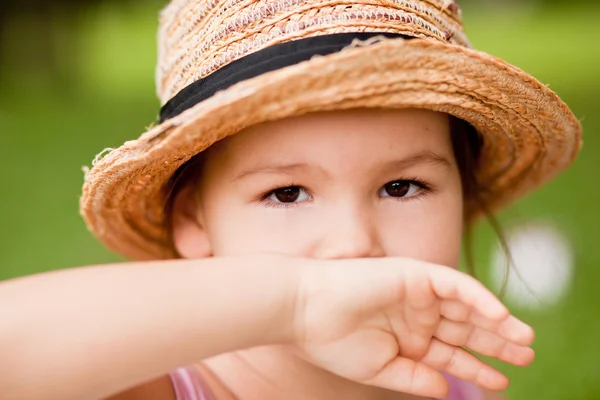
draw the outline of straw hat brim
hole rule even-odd
[[[81,199],[81,212],[90,230],[111,249],[134,260],[173,258],[177,256],[173,246],[165,208],[168,195],[166,185],[176,170],[192,157],[217,141],[255,124],[313,112],[364,107],[397,108],[422,108],[451,114],[472,124],[483,135],[484,144],[481,155],[481,167],[477,172],[479,182],[483,183],[485,199],[491,211],[499,209],[543,184],[571,164],[581,147],[581,125],[573,114],[554,92],[523,71],[497,58],[479,51],[459,46],[418,39],[409,40],[395,39],[346,49],[338,53],[322,56],[241,82],[213,96],[181,114],[144,133],[139,139],[127,142],[98,161],[87,174]]]

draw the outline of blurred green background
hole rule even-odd
[[[60,268],[115,261],[120,258],[103,249],[87,231],[78,213],[78,199],[83,179],[82,166],[90,166],[93,157],[104,148],[117,146],[141,133],[156,117],[159,105],[154,95],[155,42],[157,14],[165,1],[2,1],[0,8],[0,179],[2,186],[0,214],[0,280]],[[533,366],[523,369],[501,366],[514,380],[509,392],[511,399],[540,399],[547,400],[600,399],[600,367],[599,363],[600,307],[600,210],[600,112],[600,4],[596,2],[560,1],[462,1],[467,32],[476,47],[512,62],[548,84],[571,106],[584,125],[584,150],[573,167],[550,184],[500,215],[500,220],[507,231],[529,221],[550,223],[563,234],[572,247],[573,268],[567,276],[558,275],[564,282],[561,300],[535,306],[512,297],[507,300],[518,315],[532,323],[537,330],[537,358]],[[490,227],[483,223],[476,232],[476,258],[479,275],[491,282],[490,267],[495,239]],[[549,278],[554,273],[533,259],[530,264],[518,268],[535,268],[534,281]]]

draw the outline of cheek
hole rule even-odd
[[[299,210],[292,210],[263,208],[259,205],[252,205],[245,204],[227,207],[213,208],[206,227],[214,256],[231,256],[247,254],[265,253],[284,254],[292,256],[308,256],[306,245],[315,232],[311,228],[314,224],[313,218]]]
[[[217,210],[212,213],[207,226],[214,256],[232,256],[245,254],[268,253],[283,254],[310,258],[313,251],[326,236],[322,231],[327,230],[322,225],[328,214],[327,210],[277,210],[246,206]],[[429,204],[406,206],[391,203],[380,208],[373,216],[376,226],[373,231],[387,256],[408,257],[457,268],[459,263],[462,227],[462,203],[461,199],[451,202],[445,201],[442,206]]]
[[[384,228],[381,233],[387,255],[397,257],[407,257],[457,268],[460,261],[460,256],[463,222],[462,214],[463,210],[462,196],[449,194],[447,196],[439,197],[434,200],[423,200],[421,204],[416,203],[409,213],[398,207],[396,212],[392,211],[381,217],[381,224]]]
[[[314,252],[334,229],[329,229],[328,225],[336,225],[331,216],[339,214],[339,207],[330,210],[325,207],[280,209],[266,208],[260,205],[238,202],[235,196],[224,196],[216,196],[205,204],[204,222],[213,255],[218,256],[232,256],[244,254],[273,253],[305,257],[311,257]],[[460,257],[463,203],[459,184],[440,193],[432,194],[431,196],[401,204],[393,201],[379,203],[376,207],[367,210],[369,217],[363,222],[369,226],[362,227],[373,233],[373,237],[383,249],[386,256],[408,257],[458,268]],[[356,215],[348,214],[339,217],[352,218]],[[359,225],[353,224],[358,229],[362,229]],[[222,199],[233,199],[228,201]]]

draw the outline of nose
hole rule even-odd
[[[322,259],[362,258],[373,257],[383,257],[385,254],[377,229],[375,217],[359,207],[339,207],[329,212],[327,217],[322,220],[323,225],[322,234],[319,236],[314,257]]]

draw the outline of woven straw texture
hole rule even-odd
[[[87,173],[81,200],[81,212],[90,230],[111,249],[130,258],[140,260],[176,257],[165,213],[167,199],[166,184],[177,169],[192,157],[216,142],[253,124],[312,112],[367,107],[404,108],[415,107],[448,113],[471,123],[484,138],[481,167],[476,174],[485,187],[482,194],[492,210],[497,210],[541,185],[566,168],[576,157],[581,145],[581,126],[567,106],[547,87],[519,69],[497,58],[473,49],[463,31],[460,7],[447,0],[174,0],[161,13],[159,35],[159,61],[156,75],[158,95],[163,105],[185,87],[233,61],[268,46],[308,37],[347,32],[390,32],[416,37],[411,40],[381,38],[355,43],[339,53],[319,57],[241,82],[217,94],[94,161],[93,168]]]

